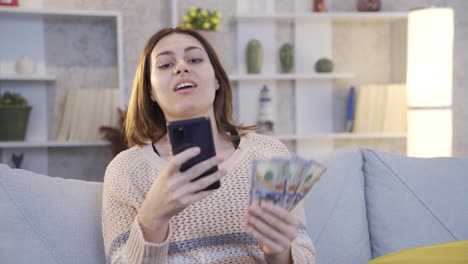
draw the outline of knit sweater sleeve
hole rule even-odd
[[[315,259],[316,255],[314,246],[308,234],[307,229],[305,222],[305,217],[304,204],[302,201],[291,211],[299,220],[300,224],[298,228],[299,234],[295,239],[292,244],[291,251],[293,259],[293,263],[315,264]]]
[[[137,208],[138,201],[143,199],[139,195],[139,193],[130,181],[130,178],[135,176],[133,172],[135,168],[134,164],[130,164],[126,158],[125,154],[118,156],[108,165],[104,179],[103,190],[102,215],[102,226],[106,258],[106,263],[166,263],[170,238],[170,231],[167,240],[160,244],[150,243],[144,240],[141,228],[137,219]]]
[[[299,234],[298,235],[293,242],[291,248],[291,252],[293,260],[293,263],[310,264],[315,264],[315,260],[316,256],[315,249],[313,243],[308,234],[306,224],[305,217],[304,202],[301,200],[291,212],[298,219],[300,223],[298,229]],[[284,144],[278,141],[276,149],[277,148],[281,156],[291,156],[288,150]]]

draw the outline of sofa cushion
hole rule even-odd
[[[442,263],[461,264],[468,263],[468,240],[452,242],[429,246],[419,247],[396,252],[385,255],[368,262],[367,264],[438,264]]]
[[[326,172],[312,189],[310,194],[306,196],[305,201],[308,229],[315,246],[317,255],[317,263],[364,263],[371,259],[370,245],[364,195],[364,181],[362,173],[362,156],[359,149],[347,148],[335,152],[323,163],[327,168]]]
[[[409,248],[443,243],[457,240],[468,239],[468,159],[456,158],[410,158],[401,155],[382,153],[367,149],[363,149],[366,201],[373,258],[393,252]]]
[[[24,170],[12,169],[0,163],[0,209],[1,213],[0,222],[0,233],[2,237],[0,241],[0,263],[105,263],[101,229],[101,194],[102,188],[101,184],[76,180],[69,180],[41,175]]]

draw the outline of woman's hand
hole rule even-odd
[[[195,179],[206,171],[222,162],[222,158],[214,157],[199,163],[182,173],[180,170],[181,165],[200,153],[200,149],[196,147],[186,150],[172,157],[169,161],[167,165],[156,178],[147,194],[138,214],[138,220],[142,228],[146,240],[153,242],[163,242],[167,236],[168,225],[171,218],[192,204],[203,199],[213,193],[213,190],[207,191],[203,191],[206,187],[219,180],[226,174],[226,171],[220,170],[212,174],[192,182]]]
[[[298,227],[299,223],[295,216],[288,211],[278,206],[268,203],[263,202],[260,206],[253,204],[250,206],[246,214],[245,228],[250,234],[258,240],[261,249],[264,253],[265,259],[268,263],[292,263],[291,254],[291,244],[298,234]]]

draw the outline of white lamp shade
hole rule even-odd
[[[449,109],[437,109],[435,110],[410,110],[408,113],[408,132],[407,151],[408,156],[417,157],[448,157],[452,155],[452,111]]]
[[[408,107],[423,107],[427,106],[436,107],[452,106],[452,72],[453,50],[453,38],[454,32],[453,27],[454,13],[451,8],[428,8],[409,12],[408,21],[408,50],[407,73]]]

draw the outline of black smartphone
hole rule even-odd
[[[169,133],[170,144],[171,144],[173,155],[175,155],[189,148],[197,146],[201,149],[200,154],[194,157],[181,165],[180,171],[183,172],[195,165],[216,155],[213,137],[210,120],[208,117],[200,117],[202,118],[197,118],[175,121],[167,123],[167,133]],[[197,178],[195,180],[213,173],[218,170],[218,166],[214,166],[202,174]],[[220,188],[220,181],[216,181],[204,190],[211,190]]]

